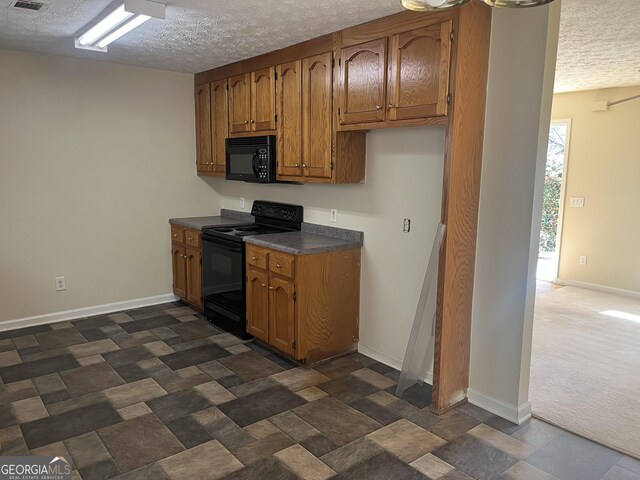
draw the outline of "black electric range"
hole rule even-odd
[[[300,230],[303,219],[303,206],[293,205],[256,200],[253,204],[251,214],[255,219],[254,223],[242,223],[231,225],[205,228],[202,233],[203,247],[202,260],[204,307],[206,317],[216,325],[243,338],[250,338],[246,331],[246,289],[245,248],[244,237],[249,236]]]

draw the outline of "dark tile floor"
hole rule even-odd
[[[518,427],[470,404],[438,417],[429,412],[431,393],[428,386],[413,386],[401,399],[394,395],[398,372],[358,353],[309,369],[302,368],[256,345],[218,330],[189,308],[175,303],[44,326],[0,332],[0,455],[71,455],[75,464],[74,478],[86,480],[116,478],[129,480],[196,479],[406,479],[547,480],[558,479],[595,480],[640,480],[640,462],[534,419]]]

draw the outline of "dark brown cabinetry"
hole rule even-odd
[[[227,88],[227,80],[220,80],[208,84],[197,86],[195,92],[196,126],[196,153],[197,171],[199,175],[224,175],[226,170],[225,141],[228,135]]]

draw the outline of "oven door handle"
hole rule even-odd
[[[259,172],[258,167],[259,169],[258,160],[258,152],[256,151],[253,156],[252,161],[252,166],[254,174],[256,178],[259,176]]]

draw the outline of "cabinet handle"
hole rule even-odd
[[[381,110],[382,108],[382,106],[378,105],[376,105],[375,108],[377,110]]]
[[[252,124],[256,123],[254,122],[256,121],[252,119],[250,122]]]
[[[256,256],[252,256],[252,260],[255,261],[257,261],[257,257]]]
[[[261,285],[263,288],[266,287],[266,284],[262,283]]]
[[[281,269],[282,267],[282,265],[277,263],[276,264],[276,268]]]
[[[270,290],[274,290],[274,287],[270,286],[269,287]]]
[[[249,122],[250,121],[246,120],[245,119],[244,124],[248,124]]]
[[[388,106],[389,109],[395,108],[395,106],[393,104],[389,103]]]
[[[192,241],[193,239],[193,237],[187,237],[188,242],[189,241]]]
[[[295,165],[294,163],[294,167],[296,168],[299,168],[300,165],[296,163]]]
[[[178,237],[178,234],[176,233],[173,234],[174,237]]]
[[[307,165],[303,163],[302,166],[302,168],[307,168]]]

